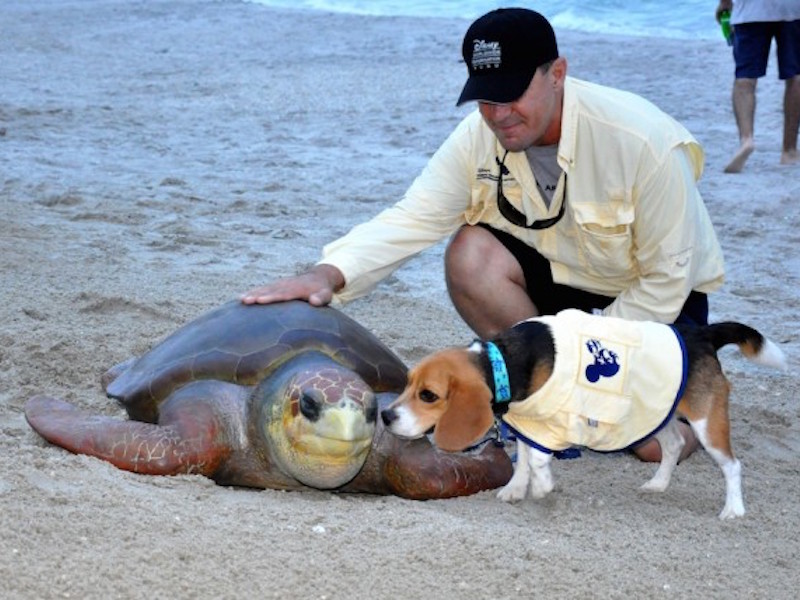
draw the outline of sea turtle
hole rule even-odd
[[[423,499],[466,495],[506,484],[513,470],[505,450],[489,442],[469,452],[453,454],[438,450],[427,439],[405,440],[386,432],[377,414],[403,390],[407,370],[401,360],[359,323],[330,307],[318,308],[299,301],[248,307],[234,300],[183,326],[141,357],[113,366],[101,379],[107,395],[120,401],[132,420],[91,414],[47,395],[31,397],[24,407],[28,423],[45,439],[76,453],[98,457],[126,470],[148,474],[200,473],[226,485],[293,490],[306,487],[351,492],[363,492]]]

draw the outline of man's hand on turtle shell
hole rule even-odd
[[[245,304],[265,304],[293,300],[303,300],[314,306],[323,306],[329,304],[332,299],[334,292],[342,288],[344,284],[344,278],[341,272],[334,266],[321,264],[317,265],[307,272],[296,276],[277,280],[270,284],[255,288],[244,293],[240,299]]]

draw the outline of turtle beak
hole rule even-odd
[[[354,403],[343,401],[340,405],[329,408],[322,413],[317,424],[317,430],[319,434],[329,438],[345,441],[355,441],[371,438],[374,432],[375,421],[369,422],[363,410],[358,408]]]
[[[323,395],[315,391],[306,392],[301,396],[299,404],[301,413],[312,425],[317,434],[324,438],[348,442],[360,440],[373,436],[377,410],[375,400],[369,397],[357,399],[346,397],[334,405],[327,405]]]
[[[365,426],[363,415],[359,414],[351,410],[336,411],[338,414],[332,415],[335,422],[335,427],[339,434],[341,439],[350,441],[363,437]]]

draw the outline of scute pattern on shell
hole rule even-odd
[[[147,353],[108,386],[107,393],[122,403],[132,418],[155,423],[158,417],[158,405],[176,389],[197,379],[212,379],[250,386],[256,384],[293,356],[309,350],[318,350],[358,373],[374,391],[400,391],[405,384],[406,367],[394,353],[375,339],[371,333],[358,323],[334,309],[314,307],[299,301],[269,305],[245,306],[235,300],[209,312],[179,329]]]

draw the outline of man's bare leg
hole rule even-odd
[[[730,163],[725,167],[724,172],[729,173],[737,173],[741,172],[747,160],[754,150],[754,123],[756,99],[756,87],[757,79],[736,78],[734,82],[732,98],[734,113],[739,134],[740,146]]]
[[[524,276],[521,267],[513,255],[488,231],[478,226],[464,226],[452,237],[445,254],[445,272],[448,291],[457,311],[471,329],[483,339],[489,338],[522,320],[539,315],[538,311],[528,295]]]
[[[661,452],[661,447],[657,439],[651,438],[632,449],[634,453],[642,462],[660,462],[662,457]],[[690,425],[680,420],[678,423],[680,433],[685,441],[679,457],[679,462],[683,460],[697,450],[700,445]]]
[[[784,121],[783,144],[782,153],[780,163],[785,165],[790,164],[800,163],[800,155],[797,148],[798,134],[798,130],[800,127],[800,75],[796,76],[786,80],[785,84],[784,107]]]

